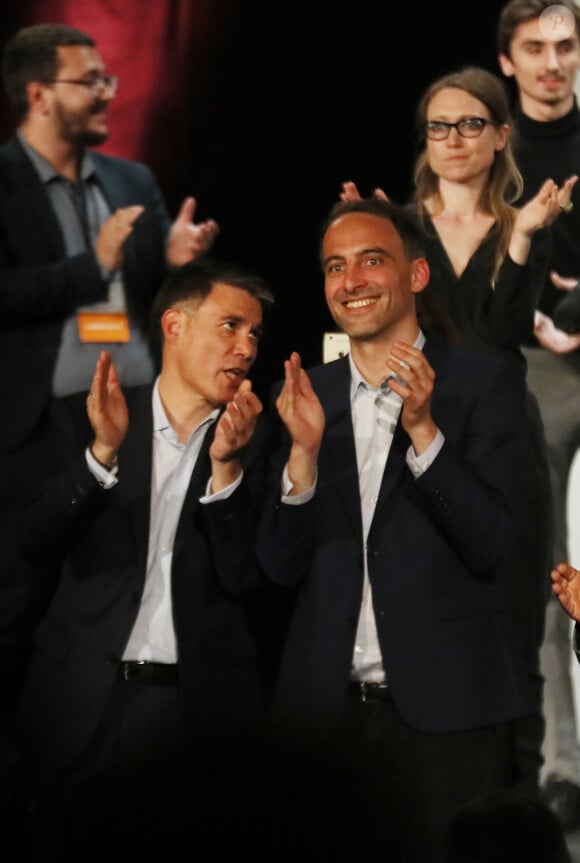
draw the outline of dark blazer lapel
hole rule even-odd
[[[13,211],[17,220],[22,213],[35,224],[35,231],[23,230],[23,243],[38,242],[38,237],[44,237],[48,242],[55,260],[64,256],[64,245],[61,232],[46,190],[37,173],[18,140],[14,137],[3,149],[3,157],[0,165],[10,174],[3,181],[3,195],[8,197],[5,201],[7,212]],[[14,198],[12,203],[10,197]]]
[[[426,342],[424,348],[424,353],[429,363],[432,367],[435,373],[435,383],[434,396],[437,392],[438,384],[446,377],[446,363],[448,352],[448,348],[445,343],[435,336],[426,334]]]
[[[400,417],[399,418],[383,476],[376,511],[378,511],[392,492],[406,467],[406,454],[411,441],[403,428]],[[424,353],[436,374],[436,389],[444,376],[444,355],[445,349],[442,343],[434,337],[428,337],[424,347]]]
[[[205,435],[190,481],[186,497],[188,504],[198,505],[199,498],[205,494],[207,482],[211,472],[211,464],[209,456],[209,449],[213,440],[215,432],[215,423],[212,423]]]
[[[348,358],[346,357],[325,366],[320,385],[315,386],[324,409],[326,419],[325,438],[330,445],[321,451],[321,457],[328,459],[331,463],[328,474],[336,480],[342,504],[348,519],[355,531],[362,536],[362,528],[357,464],[352,419],[350,396],[351,377]]]
[[[215,423],[211,424],[206,433],[192,473],[183,505],[176,532],[174,548],[174,556],[177,552],[187,532],[186,526],[192,524],[194,513],[199,505],[199,500],[206,492],[207,482],[211,473],[211,464],[209,456],[209,449],[213,441],[215,430]]]
[[[153,437],[152,385],[147,385],[128,392],[129,428],[119,456],[119,473],[122,474],[130,515],[139,562],[145,569],[147,560],[149,536],[151,496]]]
[[[375,513],[379,511],[384,502],[390,495],[399,481],[403,472],[406,467],[406,453],[410,443],[409,437],[402,427],[400,417],[399,418],[383,474],[380,490]]]
[[[127,206],[130,202],[127,189],[124,182],[123,172],[118,171],[113,174],[106,160],[99,158],[99,154],[95,153],[91,153],[91,157],[93,162],[98,183],[110,207],[112,212],[123,206]]]

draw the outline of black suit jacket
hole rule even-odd
[[[45,189],[18,140],[14,138],[0,148],[0,363],[11,372],[0,380],[0,401],[9,410],[10,422],[2,423],[0,429],[0,449],[8,450],[21,444],[32,434],[50,399],[52,377],[64,320],[80,306],[105,299],[107,287],[92,251],[66,258],[62,234]],[[93,153],[97,179],[111,210],[139,203],[146,208],[124,246],[123,274],[130,314],[145,334],[149,334],[149,313],[152,299],[159,287],[165,271],[165,242],[169,225],[169,217],[160,191],[149,169],[142,164]]]
[[[60,444],[55,440],[63,468],[37,490],[28,508],[23,531],[23,550],[33,561],[62,560],[61,575],[54,597],[35,634],[34,650],[21,695],[16,723],[24,750],[47,764],[63,768],[72,762],[89,741],[104,710],[125,647],[137,615],[145,581],[149,528],[152,440],[151,386],[128,389],[126,393],[130,416],[129,431],[119,453],[119,482],[111,491],[102,489],[87,468],[84,450],[92,435],[86,419],[85,398],[75,396],[56,401]],[[172,564],[172,600],[179,659],[181,699],[185,713],[199,729],[224,722],[238,730],[259,715],[262,706],[256,664],[256,650],[241,597],[256,588],[259,578],[254,556],[255,520],[254,478],[258,488],[258,460],[248,456],[244,481],[228,499],[205,505],[200,504],[210,473],[209,448],[214,433],[210,428],[195,467],[178,524]]]
[[[524,475],[526,445],[524,386],[517,363],[450,348],[428,336],[424,351],[436,374],[431,413],[446,439],[440,453],[421,477],[415,480],[404,459],[411,441],[399,421],[387,462],[366,546],[378,635],[388,682],[397,709],[409,725],[423,732],[446,732],[491,725],[532,711],[526,671],[496,578],[496,569],[508,550],[513,536],[513,509],[518,492],[518,477]],[[360,496],[350,400],[350,372],[347,357],[311,370],[311,380],[325,410],[326,425],[319,457],[317,487],[312,501],[299,506],[280,504],[280,472],[288,451],[283,445],[274,470],[273,493],[260,530],[259,557],[269,577],[278,584],[297,585],[299,592],[279,675],[274,712],[279,719],[312,727],[330,728],[342,713],[351,667],[363,585],[363,543]]]

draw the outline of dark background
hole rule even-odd
[[[198,201],[198,217],[217,219],[221,229],[214,253],[254,268],[269,281],[276,298],[254,376],[259,391],[282,374],[282,362],[292,349],[300,351],[306,365],[321,361],[323,331],[334,328],[326,310],[317,259],[318,227],[337,196],[342,180],[353,179],[365,195],[379,185],[395,200],[404,201],[410,194],[416,143],[413,112],[424,88],[438,76],[466,64],[482,65],[499,74],[495,46],[496,22],[502,2],[427,3],[281,3],[268,0],[25,0],[5,5],[1,28],[4,41],[20,26],[47,21],[65,22],[91,33],[111,72],[120,76],[120,91],[111,109],[111,137],[102,151],[148,162],[156,174],[174,216],[184,196],[192,193]],[[4,139],[12,132],[12,122],[4,100],[0,116]]]

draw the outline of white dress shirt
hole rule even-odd
[[[364,550],[364,573],[363,592],[355,643],[352,668],[352,679],[371,682],[385,682],[386,678],[377,634],[367,562],[367,537],[373,518],[384,471],[402,405],[400,397],[390,389],[388,376],[378,388],[373,387],[365,380],[349,354],[351,377],[351,408],[359,481]],[[439,452],[445,440],[441,431],[437,430],[436,436],[426,451],[417,457],[411,445],[406,454],[407,465],[416,479],[426,471]],[[286,465],[282,480],[282,502],[292,505],[299,505],[311,499],[315,492],[315,486],[299,495],[290,496],[291,486]],[[425,343],[425,336],[420,330],[413,346],[422,350]]]
[[[352,679],[370,682],[387,682],[378,639],[372,599],[372,590],[368,574],[367,539],[374,515],[385,467],[402,407],[402,399],[389,387],[389,381],[394,375],[389,375],[377,389],[365,381],[350,355],[349,358],[351,373],[351,407],[359,481],[364,549],[364,574],[363,591],[353,657]],[[438,453],[444,441],[440,430],[427,450],[418,457],[410,445],[406,455],[407,465],[416,478],[424,472]],[[422,349],[425,342],[424,334],[420,331],[413,347]]]
[[[151,507],[146,579],[138,615],[123,655],[122,660],[143,660],[164,663],[177,663],[178,653],[172,615],[171,570],[175,535],[181,511],[193,471],[205,436],[220,414],[216,408],[192,433],[186,444],[180,443],[166,415],[159,393],[157,380],[154,385],[152,398],[153,418],[153,449],[151,487]],[[112,488],[118,480],[118,468],[108,472],[99,465],[87,450],[87,461],[92,472],[104,488]],[[243,480],[241,474],[235,482],[218,493],[212,494],[209,481],[201,503],[228,498]]]

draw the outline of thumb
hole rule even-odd
[[[184,199],[177,217],[176,221],[191,223],[194,217],[196,206],[195,198],[192,197],[188,197]]]

